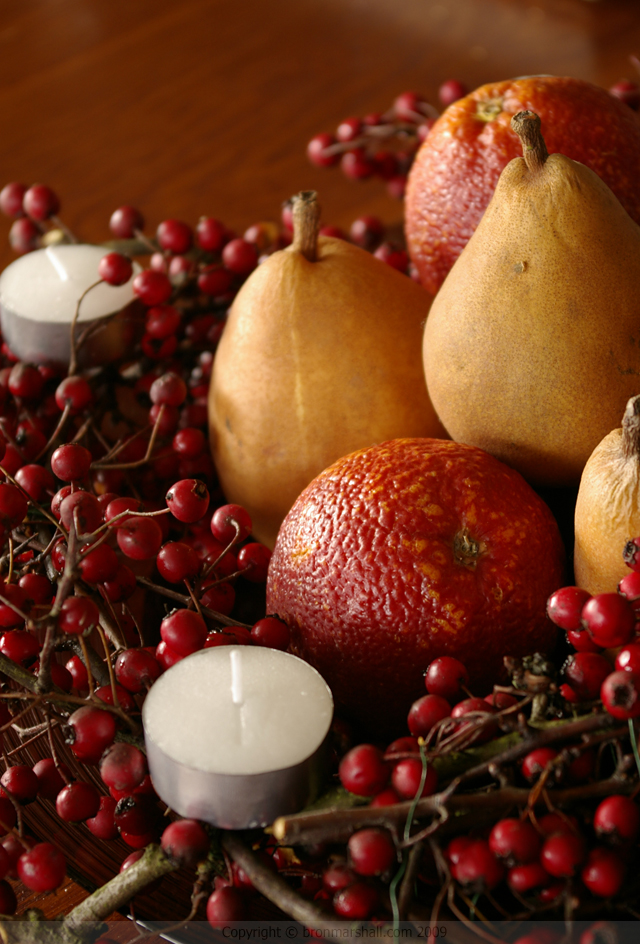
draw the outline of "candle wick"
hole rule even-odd
[[[244,699],[242,669],[242,657],[241,650],[233,647],[230,652],[231,672],[231,685],[232,701],[234,705],[243,705]]]

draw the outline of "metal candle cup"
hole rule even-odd
[[[155,682],[144,701],[142,716],[149,769],[156,793],[175,811],[186,817],[199,819],[230,830],[266,826],[279,816],[298,811],[316,796],[324,767],[325,743],[333,715],[333,701],[330,690],[317,671],[298,657],[268,648],[223,646],[200,650],[174,665]]]
[[[0,319],[3,338],[13,353],[22,361],[38,364],[68,365],[70,358],[70,330],[79,300],[85,291],[99,280],[98,264],[108,250],[99,246],[80,244],[68,245],[64,244],[34,251],[18,258],[5,269],[0,277]],[[137,312],[138,304],[134,299],[131,281],[116,287],[103,283],[91,289],[82,300],[76,327],[76,338],[88,329],[94,328],[80,351],[79,361],[82,366],[95,366],[109,362],[123,356],[133,343],[136,331],[136,322],[142,320]],[[134,263],[134,275],[141,269]]]

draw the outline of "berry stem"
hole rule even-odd
[[[293,226],[293,234],[292,249],[301,253],[309,261],[314,263],[317,259],[317,241],[320,225],[320,207],[317,201],[317,195],[315,191],[303,191],[292,198]]]
[[[511,127],[519,137],[523,148],[523,156],[530,172],[537,173],[542,169],[549,155],[540,128],[541,123],[538,115],[531,111],[522,111],[513,116],[511,120]]]
[[[78,300],[73,318],[70,325],[70,359],[68,371],[68,376],[72,376],[76,374],[78,369],[77,358],[78,352],[81,342],[76,339],[75,331],[80,312],[81,303],[89,292],[94,288],[101,284],[103,280],[99,279],[84,290]]]

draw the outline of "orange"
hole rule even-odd
[[[518,473],[478,448],[438,439],[397,439],[349,454],[325,470],[303,491],[282,524],[272,556],[267,585],[267,611],[284,619],[291,629],[293,651],[314,665],[326,679],[342,712],[369,727],[386,728],[405,723],[411,702],[425,693],[423,675],[430,661],[444,654],[460,658],[468,668],[474,694],[485,695],[502,675],[503,657],[553,649],[557,633],[546,615],[546,599],[563,582],[564,551],[556,522],[547,506]]]
[[[522,110],[532,110],[541,117],[543,135],[549,152],[559,152],[590,167],[606,182],[635,222],[640,223],[640,120],[637,113],[603,89],[579,79],[549,76],[532,76],[485,85],[451,105],[436,122],[417,154],[410,173],[405,200],[405,227],[409,252],[425,288],[434,295],[476,227],[490,200],[502,170],[511,159],[523,155],[518,136],[510,128],[511,116]]]

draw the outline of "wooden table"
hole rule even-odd
[[[215,215],[239,233],[258,220],[278,218],[282,202],[300,189],[318,189],[326,222],[345,227],[362,212],[374,213],[389,223],[401,221],[402,205],[388,196],[379,180],[351,183],[339,171],[312,168],[305,155],[306,142],[319,131],[332,131],[343,117],[388,109],[395,96],[406,89],[420,90],[436,105],[439,83],[453,76],[472,88],[485,82],[530,73],[567,74],[607,86],[624,76],[637,79],[629,55],[640,54],[640,15],[635,0],[271,0],[16,0],[4,0],[0,12],[0,185],[11,180],[48,183],[60,194],[63,220],[84,240],[106,240],[111,211],[127,202],[143,211],[151,234],[162,219],[174,216],[195,225],[200,215]],[[51,914],[69,910],[85,893],[72,881],[46,900],[24,895],[23,904],[37,902]],[[0,267],[14,258],[5,241],[0,251]],[[0,233],[8,233],[10,221],[0,221]]]

